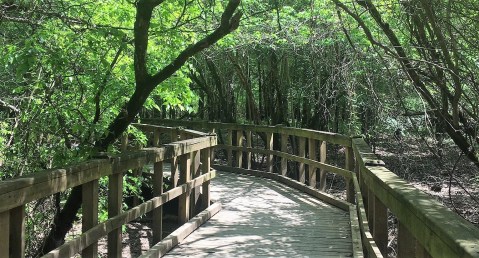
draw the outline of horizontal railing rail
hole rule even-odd
[[[360,221],[369,226],[373,238],[383,256],[387,256],[388,234],[388,211],[397,217],[398,225],[398,235],[397,239],[398,249],[398,257],[479,257],[479,229],[426,194],[420,191],[383,166],[385,164],[374,155],[370,148],[362,138],[356,138],[352,141],[356,159],[356,169],[358,173],[358,183],[355,190],[362,193],[361,197],[364,201],[364,207],[360,209]],[[371,233],[366,238],[371,240]],[[369,256],[376,256],[377,252],[372,254]],[[374,246],[369,250],[374,252]]]
[[[186,223],[194,214],[199,212],[197,202],[201,202],[202,209],[208,208],[210,201],[209,193],[210,189],[209,181],[216,176],[215,170],[211,170],[211,150],[217,143],[216,136],[196,131],[156,126],[140,125],[134,125],[145,131],[154,133],[153,147],[111,155],[102,154],[97,158],[62,168],[48,170],[17,178],[0,182],[0,225],[3,229],[0,233],[0,257],[25,257],[25,205],[41,198],[76,187],[81,185],[82,199],[82,234],[73,240],[68,242],[43,257],[70,257],[81,251],[83,257],[98,257],[98,239],[108,235],[108,257],[121,257],[121,226],[149,212],[153,212],[153,238],[155,243],[162,239],[162,205],[175,198],[179,198],[178,218],[180,223]],[[126,211],[122,211],[123,195],[123,177],[126,171],[140,169],[147,164],[153,164],[153,190],[155,197]],[[99,179],[103,177],[108,177],[108,220],[98,224]],[[163,163],[166,161],[172,162],[171,171],[172,178],[176,178],[171,189],[163,194]],[[159,147],[160,133],[169,133],[172,142]],[[121,143],[123,150],[129,144],[126,136]]]

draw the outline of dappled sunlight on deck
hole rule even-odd
[[[223,209],[215,216],[194,232],[166,256],[209,257],[259,257],[263,256],[288,257],[352,257],[352,245],[349,213],[340,209],[324,203],[306,194],[269,179],[238,175],[222,172],[212,183],[212,199],[221,202]]]

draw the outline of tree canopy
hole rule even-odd
[[[213,121],[295,126],[363,136],[372,141],[379,134],[391,134],[397,129],[434,140],[433,152],[440,156],[444,141],[452,140],[462,153],[478,166],[479,125],[478,42],[478,1],[426,0],[376,1],[258,0],[120,0],[116,1],[56,0],[5,0],[0,5],[0,175],[4,179],[86,159],[98,151],[117,151],[112,144],[125,131],[136,132],[138,142],[143,139],[131,123],[146,118],[203,119]],[[79,207],[77,202],[67,220],[71,222]],[[54,239],[62,239],[65,232],[52,232]]]

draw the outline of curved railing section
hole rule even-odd
[[[248,173],[276,179],[292,186],[303,190],[345,210],[350,209],[353,240],[354,256],[379,257],[387,257],[388,231],[388,211],[397,217],[398,225],[398,257],[479,257],[479,229],[439,203],[426,194],[420,191],[384,167],[384,163],[376,157],[362,138],[351,138],[343,135],[312,130],[277,126],[267,126],[245,125],[196,121],[148,120],[149,123],[159,123],[163,125],[190,127],[226,135],[226,139],[215,147],[226,150],[226,165],[215,165],[220,170]],[[323,193],[327,181],[326,173],[332,173],[344,177],[346,181],[347,203]],[[346,155],[343,169],[327,163],[327,144],[336,144],[342,147]],[[251,165],[252,153],[266,155],[266,166],[263,172],[252,173]],[[288,161],[298,162],[297,185],[286,178]],[[262,135],[263,142],[261,147],[252,147],[252,135]],[[275,171],[273,167],[274,156],[278,158],[279,168]],[[355,243],[355,234],[358,230],[360,244]],[[291,145],[294,140],[298,147],[291,152]],[[279,143],[275,149],[273,145],[275,137]],[[316,170],[319,170],[319,184],[316,180]],[[319,196],[313,189],[322,192]],[[359,222],[356,228],[354,218]],[[305,187],[304,183],[308,183],[309,187]]]
[[[209,182],[216,174],[212,168],[274,179],[305,192],[349,212],[351,219],[353,257],[387,257],[388,229],[388,211],[397,217],[398,225],[398,257],[479,257],[479,230],[384,167],[384,163],[375,156],[363,139],[326,132],[277,126],[243,125],[197,121],[147,120],[148,123],[157,125],[133,124],[146,134],[151,147],[127,151],[128,136],[123,137],[120,143],[124,152],[118,155],[102,155],[89,161],[59,169],[54,169],[15,179],[0,182],[0,226],[0,257],[24,257],[25,229],[25,205],[30,202],[81,185],[83,197],[82,214],[82,235],[49,253],[44,257],[69,257],[81,251],[83,257],[97,257],[97,241],[104,236],[108,236],[108,257],[121,257],[121,226],[149,212],[153,212],[153,237],[156,244],[144,257],[155,257],[164,253],[187,234],[183,233],[162,240],[162,205],[174,198],[179,198],[178,218],[182,223],[186,222],[195,214],[209,206]],[[122,184],[125,171],[132,171],[131,176],[138,176],[146,164],[152,164],[152,178],[155,197],[126,211],[122,210]],[[98,180],[102,177],[108,177],[108,220],[98,224]],[[345,181],[346,200],[341,200],[324,192],[328,181],[327,172],[343,177]],[[328,153],[327,145],[335,145],[345,154],[340,166],[327,163],[336,153]],[[163,161],[171,164],[171,189],[163,194]],[[212,165],[213,160],[219,161]]]
[[[388,240],[388,211],[396,216],[398,223],[398,257],[479,257],[479,229],[433,199],[428,195],[420,191],[383,166],[385,164],[374,155],[371,149],[361,137],[351,140],[356,159],[356,173],[358,178],[356,188],[358,193],[362,193],[356,201],[364,203],[364,208],[359,210],[359,216],[363,223],[368,225],[379,250],[386,256]]]
[[[179,198],[178,218],[180,223],[185,223],[194,215],[200,211],[194,209],[201,206],[200,210],[205,209],[210,205],[209,192],[210,187],[209,182],[216,175],[215,171],[210,169],[210,160],[212,148],[217,144],[216,136],[190,130],[157,126],[135,125],[152,134],[153,147],[127,151],[128,137],[124,137],[121,142],[124,152],[117,155],[102,154],[95,158],[75,165],[45,171],[26,176],[4,181],[0,183],[0,245],[0,257],[25,257],[25,204],[81,185],[82,197],[82,234],[42,257],[70,257],[81,251],[83,257],[98,257],[98,239],[108,235],[108,257],[121,257],[122,253],[121,226],[149,212],[153,212],[152,230],[154,242],[162,240],[162,206],[175,198]],[[126,211],[122,211],[123,195],[123,179],[127,171],[138,171],[149,163],[153,168],[153,189],[155,197]],[[99,179],[108,176],[108,220],[98,224]],[[163,164],[166,160],[171,163],[172,186],[170,190],[163,193]],[[160,146],[161,134],[166,134],[170,143]],[[199,196],[190,200],[190,196]]]

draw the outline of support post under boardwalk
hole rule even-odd
[[[163,209],[163,205],[153,210],[152,214],[153,216],[152,224],[153,238],[153,245],[162,240],[162,231]],[[160,196],[163,192],[163,161],[154,163],[153,186],[153,192],[155,197]]]
[[[404,224],[399,221],[398,222],[398,238],[397,242],[398,248],[398,258],[404,258],[415,257],[415,251],[416,241],[414,237],[404,225]]]
[[[325,163],[326,163],[327,152],[327,148],[326,141],[321,141],[320,150],[320,162]],[[320,189],[321,191],[325,191],[326,187],[326,173],[327,171],[322,168],[320,170]]]
[[[288,135],[286,134],[281,134],[281,152],[286,153],[287,153]],[[287,158],[283,157],[281,157],[281,175],[286,176],[287,174]]]
[[[309,159],[314,160],[316,160],[316,140],[311,138],[308,138],[308,149]],[[309,185],[310,186],[315,188],[316,186],[316,172],[317,168],[313,166],[309,165],[308,167]]]
[[[387,256],[388,231],[387,222],[387,207],[374,195],[374,200],[373,231],[373,237],[377,245],[383,256]]]
[[[265,145],[266,149],[271,150],[273,150],[273,133],[266,132],[266,143]],[[268,154],[267,157],[267,171],[269,172],[273,172],[273,154]]]
[[[210,157],[212,152],[214,151],[213,148],[207,148],[201,150],[201,166],[202,174],[204,174],[209,173],[211,164],[211,159]],[[202,186],[202,202],[201,200],[202,205],[202,209],[205,209],[210,206],[210,180],[208,181],[203,183]]]
[[[185,223],[189,220],[190,202],[190,191],[188,191],[179,196],[179,204],[178,219],[180,224],[184,224]],[[180,172],[179,183],[180,185],[190,181],[190,177],[191,157],[190,153],[187,153],[179,157],[180,161]]]
[[[236,163],[237,167],[242,168],[243,151],[239,150],[236,153]],[[239,131],[236,131],[237,142],[237,146],[242,147],[243,145],[243,131],[241,130],[237,130]]]
[[[90,229],[98,224],[98,201],[99,197],[98,186],[98,180],[93,180],[82,185],[82,231],[83,233]],[[94,242],[89,246],[82,251],[82,257],[87,258],[97,258],[98,254],[98,242]]]
[[[120,214],[122,210],[123,196],[123,173],[117,173],[109,176],[108,197],[108,217],[111,218]],[[114,230],[108,234],[108,257],[120,257],[122,254],[122,231],[121,227]]]
[[[299,145],[298,156],[304,158],[305,158],[305,151],[306,145],[305,147],[306,139],[303,137],[298,137],[299,139]],[[305,183],[306,178],[305,171],[305,164],[301,162],[300,161],[298,165],[299,167],[299,182],[304,183]]]
[[[252,146],[252,132],[250,131],[246,131],[246,146],[249,148],[253,147]],[[252,161],[251,162],[252,156],[252,155],[251,151],[247,151],[246,156],[247,154],[247,164],[246,168],[249,169],[251,169],[251,165]]]

